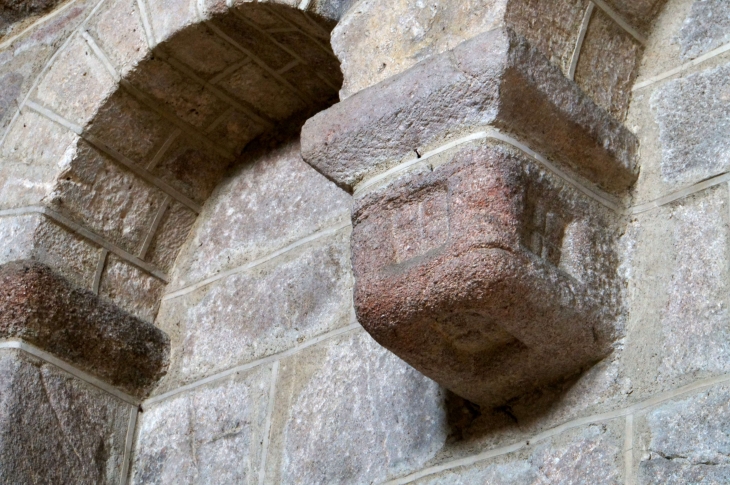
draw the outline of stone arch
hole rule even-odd
[[[335,102],[342,79],[338,61],[329,47],[329,34],[344,6],[320,1],[305,11],[290,2],[184,2],[112,0],[100,3],[62,46],[34,84],[4,136],[1,150],[4,229],[9,241],[4,260],[36,259],[49,265],[82,288],[89,289],[144,320],[152,321],[175,257],[202,206],[227,169],[250,142],[274,137],[297,128],[310,116]]]

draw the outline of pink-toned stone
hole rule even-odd
[[[136,64],[146,56],[149,50],[140,12],[136,0],[116,0],[100,11],[88,24],[88,30],[99,46],[108,57],[114,66],[122,76],[126,75]]]
[[[145,259],[149,261],[154,265],[167,272],[171,270],[178,254],[180,248],[185,241],[196,219],[197,215],[181,204],[173,201],[165,213],[149,248],[148,253]]]
[[[158,309],[161,296],[165,286],[163,282],[140,269],[120,259],[115,254],[109,254],[101,279],[101,283],[99,292],[100,296],[114,303],[124,310],[141,319],[148,322],[154,321]]]

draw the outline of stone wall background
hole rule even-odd
[[[136,285],[127,301],[172,336],[173,348],[171,371],[140,413],[130,477],[133,483],[726,483],[730,478],[728,414],[730,371],[727,301],[730,213],[729,79],[728,6],[724,0],[669,0],[652,29],[638,21],[662,2],[608,2],[619,12],[631,4],[627,19],[648,39],[641,49],[598,8],[588,22],[584,50],[574,70],[576,81],[601,105],[624,121],[642,139],[641,176],[632,195],[621,270],[626,280],[626,336],[616,352],[581,376],[492,410],[470,408],[375,344],[354,320],[351,304],[352,278],[349,267],[349,198],[299,159],[296,138],[277,142],[277,147],[252,154],[232,169],[203,206],[171,272],[167,289]],[[42,168],[68,162],[67,147],[78,143],[78,136],[37,111],[18,108],[64,43],[79,42],[78,27],[94,13],[118,11],[135,19],[134,35],[145,45],[189,23],[196,6],[184,2],[152,3],[153,26],[144,25],[138,2],[101,3],[78,0],[60,5],[44,22],[0,40],[0,115],[4,156],[38,161],[38,186],[9,186],[3,177],[2,261],[29,258],[44,260],[92,288],[104,247],[52,221],[43,213],[12,213],[49,188]],[[112,257],[103,269],[120,282],[105,288],[117,294],[132,270]],[[36,144],[23,135],[10,147],[9,133],[26,123],[48,143]],[[453,44],[453,39],[422,49],[400,67]],[[137,60],[134,46],[112,61],[122,70]],[[157,317],[143,295],[165,291]],[[314,1],[318,8],[343,14],[346,6]],[[635,57],[617,58],[613,52],[632,52],[644,49],[639,68]],[[428,23],[417,17],[403,32],[416,32]],[[158,15],[174,3],[180,17]],[[569,54],[555,59],[570,74]],[[201,2],[210,10],[225,8],[214,2]],[[420,8],[414,1],[393,8]],[[347,47],[334,47],[342,59]]]

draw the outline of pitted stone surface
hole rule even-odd
[[[709,390],[670,402],[648,412],[642,427],[642,443],[644,454],[639,469],[642,483],[651,484],[679,484],[686,483],[721,484],[730,480],[730,390],[727,385],[720,385]]]
[[[3,291],[0,295],[0,333],[3,338],[20,338],[136,396],[144,396],[164,373],[168,362],[169,340],[162,331],[102,301],[89,291],[77,288],[39,263],[27,262],[14,262],[0,266],[0,285]]]
[[[605,0],[609,7],[628,21],[630,25],[646,33],[650,30],[651,24],[667,2],[667,0]]]
[[[159,302],[165,287],[164,282],[113,254],[109,254],[101,279],[99,294],[103,297],[119,306],[136,317],[148,322],[153,322],[159,308]]]
[[[310,483],[361,484],[378,483],[416,470],[434,456],[446,439],[446,418],[443,406],[443,392],[439,387],[381,347],[361,330],[322,343],[281,362],[267,469],[267,483]],[[324,439],[311,439],[317,435]]]
[[[129,417],[136,409],[104,392],[77,379],[57,368],[20,351],[2,350],[0,354],[0,464],[0,482],[17,484],[34,483],[88,483],[111,484],[120,482]]]
[[[299,143],[295,140],[270,151],[257,151],[247,156],[238,170],[222,183],[204,211],[201,224],[197,227],[181,254],[173,276],[173,287],[190,284],[265,256],[296,241],[342,221],[349,216],[350,196],[333,185],[304,162],[299,154]]]
[[[730,41],[730,4],[723,0],[695,0],[693,4],[689,15],[686,19],[679,34],[681,41],[683,59],[694,59]]]
[[[261,463],[262,441],[264,437],[266,412],[272,375],[270,366],[263,366],[254,370],[203,386],[150,406],[140,416],[137,446],[135,453],[131,483],[136,484],[163,483],[188,484],[259,484],[258,471]]]
[[[0,245],[0,264],[20,260],[30,259],[32,254],[32,244],[35,232],[38,227],[42,222],[43,216],[36,214],[0,217],[0,241],[2,241],[2,245]]]
[[[262,357],[283,351],[323,333],[351,323],[352,278],[350,271],[349,230],[344,229],[337,234],[292,252],[248,271],[232,275],[200,289],[189,295],[172,300],[156,323],[171,334],[173,341],[180,344],[180,354],[173,362],[168,381],[175,380],[185,383]]]
[[[617,333],[613,321],[621,307],[615,272],[617,261],[614,245],[613,215],[543,171],[523,155],[489,141],[475,146],[461,149],[450,155],[450,162],[429,173],[406,176],[385,189],[358,200],[353,212],[353,267],[356,280],[355,306],[360,323],[381,343],[422,372],[458,394],[482,405],[499,405],[530,389],[572,374],[604,357]]]
[[[87,30],[99,46],[109,58],[112,64],[122,76],[126,75],[142,58],[146,54],[148,49],[141,14],[136,0],[116,0],[108,4],[89,22]]]
[[[622,441],[621,434],[615,422],[610,424],[592,425],[576,432],[550,439],[548,442],[536,444],[530,452],[525,451],[486,461],[486,463],[460,468],[412,482],[419,485],[471,485],[476,483],[507,485],[536,485],[559,484],[564,485],[597,484],[616,485],[623,484]]]
[[[569,81],[537,51],[531,48],[511,31],[501,29],[486,33],[460,45],[452,51],[430,58],[404,73],[359,93],[308,120],[302,131],[302,153],[305,160],[348,191],[368,177],[385,170],[413,155],[416,149],[421,153],[442,143],[448,136],[494,126],[516,135],[528,143],[532,149],[563,162],[585,177],[609,190],[626,190],[636,178],[637,141],[632,134],[587,98],[577,86]]]
[[[686,183],[698,181],[727,170],[730,165],[730,123],[730,65],[725,65],[668,82],[652,94],[651,107],[659,127],[662,152],[661,172],[664,180],[674,184]]]

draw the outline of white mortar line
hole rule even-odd
[[[359,195],[367,188],[374,184],[387,178],[392,175],[425,161],[434,156],[456,147],[473,141],[485,139],[492,139],[504,142],[519,150],[542,165],[565,182],[602,205],[618,213],[623,213],[625,210],[620,203],[607,194],[602,193],[595,189],[587,187],[549,161],[544,157],[516,139],[502,133],[498,129],[490,128],[485,131],[481,131],[453,141],[426,153],[420,158],[412,159],[371,178],[358,185],[355,191],[355,196]]]
[[[637,91],[670,77],[690,69],[724,53],[730,51],[730,43],[727,43],[695,59],[670,70],[637,83],[633,86],[632,91]]]
[[[99,294],[101,281],[104,269],[105,269],[107,258],[109,251],[105,248],[102,247],[99,256],[92,286],[92,292],[97,295]]]
[[[217,36],[249,57],[263,69],[308,105],[312,106],[314,103],[311,98],[292,85],[274,70],[269,67],[266,63],[226,34],[210,21],[206,21],[205,23]]]
[[[35,78],[30,88],[21,102],[17,104],[17,109],[1,138],[0,139],[0,147],[3,145],[13,126],[22,112],[22,108],[25,107],[27,102],[32,94],[53,65],[60,54],[64,52],[67,47],[79,32],[83,30],[88,22],[100,8],[106,0],[100,0],[91,10],[84,20],[80,22],[79,26],[70,33],[66,39],[45,64],[39,73]]]
[[[41,214],[45,216],[74,233],[113,253],[125,261],[139,268],[166,283],[168,283],[168,276],[157,268],[133,255],[125,250],[108,241],[100,236],[63,215],[43,206],[30,206],[20,208],[0,210],[0,217],[9,216],[19,216],[37,214]]]
[[[149,17],[148,10],[144,0],[136,0],[147,42],[149,48],[154,49],[157,44],[153,30],[151,24]]]
[[[328,236],[333,235],[343,229],[352,226],[348,216],[346,221],[319,231],[296,241],[284,247],[255,260],[205,279],[196,283],[171,292],[163,296],[162,301],[165,301],[177,298],[193,292],[198,289],[220,280],[236,274],[241,273],[256,267],[291,251],[299,247]]]
[[[278,360],[273,363],[271,381],[264,428],[263,432],[264,436],[261,454],[262,452],[259,471],[259,485],[265,485],[266,467],[267,456],[271,430],[276,389],[279,367],[279,362]]]
[[[171,134],[166,140],[146,167],[147,170],[151,172],[157,165],[162,159],[165,154],[172,144],[182,132],[176,127]]]
[[[628,416],[690,393],[705,390],[719,384],[730,383],[730,373],[719,376],[700,380],[685,386],[659,394],[646,400],[625,408],[581,418],[576,419],[545,431],[539,434],[516,443],[491,450],[475,455],[451,461],[440,465],[427,468],[403,477],[384,482],[385,485],[403,485],[424,477],[463,466],[472,465],[493,457],[509,454],[533,444],[558,435],[571,429]]]
[[[32,23],[15,35],[1,42],[0,43],[0,50],[4,50],[21,37],[30,31],[56,17],[67,10],[78,2],[78,0],[73,0],[60,7],[60,8],[38,18]]]
[[[612,9],[602,0],[590,0],[597,6],[620,26],[640,43],[644,46],[647,42],[647,38],[643,35],[620,15]]]
[[[271,8],[268,4],[265,4],[265,8],[273,15],[286,24],[290,25],[293,30],[300,33],[311,40],[329,55],[332,56],[339,61],[330,46],[326,46],[322,44],[321,39],[314,37],[306,31],[301,29],[301,28],[288,19],[279,14],[276,10]],[[314,28],[327,36],[331,36],[331,33],[326,31],[325,29],[310,18],[308,12],[304,11],[304,16],[307,22]],[[276,32],[277,29],[272,29],[268,32]]]
[[[59,368],[79,379],[135,407],[139,405],[140,400],[77,368],[70,364],[39,348],[20,339],[13,339],[0,340],[0,349],[8,349],[21,350]]]
[[[27,100],[25,104],[28,107],[50,120],[66,128],[76,134],[80,136],[83,134],[83,128],[80,126],[66,119],[52,111],[38,104],[31,100]]]
[[[643,203],[629,208],[626,212],[631,215],[637,214],[661,207],[670,203],[687,197],[711,187],[730,181],[730,171],[724,173],[676,191],[649,202]]]
[[[124,485],[129,483],[129,476],[131,465],[133,441],[136,428],[136,424],[138,417],[138,406],[132,406],[130,409],[130,416],[128,424],[127,433],[125,439],[125,444],[122,467],[120,478],[120,485]]]
[[[82,31],[81,35],[90,47],[96,56],[102,63],[108,72],[117,83],[121,80],[121,76],[114,66],[112,65],[111,61],[87,31]]]
[[[568,76],[569,80],[574,80],[576,70],[582,48],[586,35],[592,16],[595,6],[596,5],[589,1],[586,9],[579,33],[572,56]]]
[[[635,485],[635,480],[633,472],[633,453],[634,431],[634,414],[627,414],[626,419],[624,437],[624,445],[625,485]]]
[[[292,356],[310,347],[322,342],[362,328],[359,323],[353,323],[346,327],[331,331],[313,338],[308,341],[283,352],[271,355],[218,373],[159,395],[149,398],[142,403],[143,409],[147,407],[176,396],[180,394],[197,388],[226,378],[237,373],[246,371],[260,366],[279,361]]]
[[[236,109],[230,106],[225,110],[204,130],[206,134],[210,134],[224,122],[232,116]]]
[[[230,65],[225,69],[218,74],[213,77],[208,81],[211,85],[215,85],[233,73],[240,68],[253,61],[247,56],[241,60]]]
[[[138,255],[139,259],[144,259],[157,231],[162,220],[166,212],[169,208],[171,200],[170,196],[166,195],[156,214],[154,219],[146,235]]]
[[[298,9],[303,10],[307,10],[310,4],[310,1],[312,0],[301,0],[300,4],[298,5]]]

